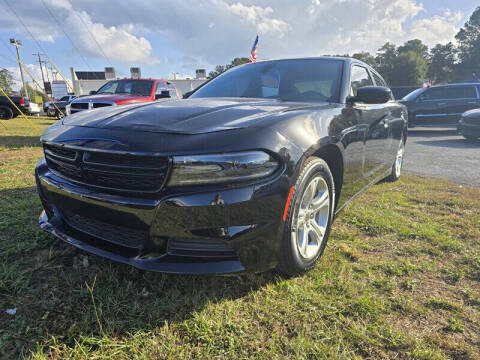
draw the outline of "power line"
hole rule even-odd
[[[54,20],[67,38],[70,42],[74,48],[78,53],[84,62],[91,71],[92,71],[92,69],[89,64],[86,60],[85,58],[78,48],[70,37],[60,24],[60,23],[56,17],[53,14],[46,4],[44,0],[42,0],[42,2],[45,8],[46,8],[50,15]],[[3,0],[5,1],[7,0]]]
[[[13,57],[15,57],[15,54],[12,49],[8,44],[3,38],[0,38],[0,41],[1,39],[3,45],[6,47]]]
[[[17,13],[14,9],[7,1],[8,0],[4,0],[4,2],[8,7],[12,13],[16,16],[19,21],[23,26],[27,32],[35,42],[39,48],[43,53],[47,53],[46,52],[37,40],[35,36],[33,36],[33,35],[25,24]]]
[[[114,66],[103,50],[101,46],[93,35],[89,28],[82,18],[78,12],[74,10],[73,12],[75,13],[85,27],[85,28],[94,42],[95,42],[103,56],[112,67]],[[67,0],[72,7],[73,9],[73,5]]]

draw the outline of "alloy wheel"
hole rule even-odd
[[[322,176],[318,175],[312,179],[306,187],[301,199],[299,206],[296,210],[292,230],[292,236],[295,240],[296,245],[300,256],[306,260],[310,260],[315,258],[319,252],[325,239],[325,235],[328,224],[330,211],[330,198],[328,186]]]
[[[395,173],[396,177],[400,177],[403,163],[403,159],[405,150],[405,145],[402,138],[399,148],[397,152],[395,163]]]

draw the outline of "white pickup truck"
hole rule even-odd
[[[28,108],[28,114],[31,115],[39,116],[40,114],[41,109],[39,105],[35,103],[31,102],[30,101]]]

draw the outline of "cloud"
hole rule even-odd
[[[6,67],[8,71],[12,73],[13,79],[13,87],[12,85],[13,90],[18,91],[23,86],[22,84],[20,71],[18,66]],[[41,71],[39,65],[31,64],[24,64],[30,74],[32,75],[36,82],[40,85],[42,85],[42,78]],[[24,78],[27,83],[35,89],[35,84],[29,74],[24,70]]]
[[[271,7],[267,7],[263,8],[259,6],[247,6],[240,3],[229,5],[229,10],[240,17],[241,21],[247,22],[248,24],[256,27],[259,34],[269,34],[276,35],[280,38],[284,36],[287,31],[290,30],[290,25],[282,20],[270,17],[274,11]]]
[[[110,60],[131,63],[151,64],[158,62],[152,55],[152,44],[144,37],[134,35],[134,26],[128,22],[107,26],[100,22],[94,22],[87,12],[79,10],[75,1],[75,8],[69,0],[48,0],[32,2],[26,0],[14,2],[7,0],[10,6],[5,6],[5,2],[0,4],[5,7],[5,11],[0,11],[0,30],[13,31],[29,35],[14,13],[19,16],[36,39],[42,42],[53,42],[64,36],[65,31],[82,54],[96,58],[103,58],[105,54]],[[96,38],[95,42],[89,32]],[[110,7],[110,11],[116,8]]]
[[[103,24],[93,22],[90,17],[85,11],[79,12],[72,10],[65,21],[69,29],[73,30],[73,38],[75,42],[87,55],[95,57],[101,57],[105,55],[108,59],[130,63],[152,64],[159,61],[152,56],[152,47],[150,42],[144,37],[138,37],[132,34],[133,25],[129,24],[125,24],[121,26],[106,26]]]
[[[428,14],[419,0],[212,0],[188,0],[153,2],[149,0],[116,0],[114,5],[108,0],[44,0],[85,56],[102,59],[104,52],[114,63],[137,64],[167,63],[163,59],[168,59],[168,66],[176,65],[181,70],[196,67],[209,67],[230,62],[234,56],[248,56],[255,36],[259,33],[259,59],[353,53],[363,51],[374,52],[388,41],[399,44],[413,38],[419,38],[430,45],[452,41],[463,17],[461,13],[448,10],[438,14]],[[65,37],[39,2],[17,0],[15,6],[33,33],[42,41],[56,41]],[[25,32],[7,9],[0,13],[0,28]],[[92,32],[100,47],[92,40],[87,28]]]
[[[425,43],[430,46],[433,46],[438,43],[442,43],[447,42],[444,40],[453,41],[455,36],[458,31],[459,27],[458,27],[463,17],[462,12],[454,12],[447,10],[441,15],[437,15],[430,18],[421,19],[414,22],[409,32],[411,36],[421,39]]]

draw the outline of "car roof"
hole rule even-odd
[[[434,85],[428,88],[443,87],[449,87],[454,86],[452,87],[459,86],[479,86],[480,84],[480,82],[476,82],[471,81],[473,82],[466,82],[452,83],[444,84]]]
[[[322,56],[318,57],[308,57],[288,58],[267,59],[257,61],[258,63],[267,62],[282,61],[303,60],[335,60],[339,61],[350,62],[357,61],[363,63],[363,62],[353,58],[344,57],[328,56]]]
[[[139,79],[129,78],[128,77],[126,78],[112,79],[108,81],[127,81],[131,80],[142,81],[170,81],[170,80],[162,78],[161,79],[153,78],[141,78]]]

